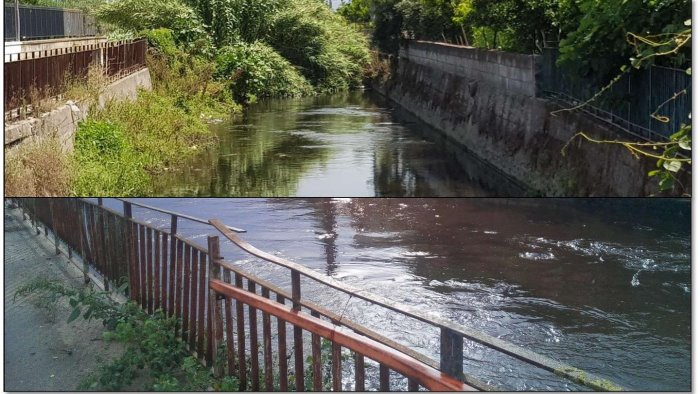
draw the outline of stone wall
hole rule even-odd
[[[538,62],[537,56],[514,54],[426,42],[412,42],[401,50],[398,65],[387,82],[375,81],[375,89],[486,162],[527,186],[534,195],[557,196],[645,196],[656,192],[658,188],[655,182],[647,177],[647,172],[656,167],[652,160],[638,160],[624,147],[617,145],[586,143],[580,140],[571,143],[562,155],[562,149],[577,132],[584,131],[590,136],[605,139],[625,139],[624,134],[580,112],[568,112],[552,115],[553,110],[561,109],[555,103],[536,97]]]
[[[89,107],[86,103],[78,103],[68,102],[52,110],[37,117],[9,123],[5,123],[4,144],[6,148],[19,146],[22,142],[31,138],[41,138],[47,136],[53,136],[57,138],[65,152],[72,152],[74,137],[78,123],[88,117]],[[149,69],[142,69],[112,83],[104,89],[98,100],[97,107],[102,108],[108,100],[135,100],[139,89],[151,90],[152,86]]]

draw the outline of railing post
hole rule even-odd
[[[126,246],[127,250],[126,254],[128,267],[127,268],[127,272],[129,276],[128,281],[129,285],[128,286],[129,299],[134,300],[135,288],[134,284],[138,279],[135,271],[136,263],[134,250],[136,246],[133,239],[133,226],[131,221],[132,217],[132,207],[131,202],[123,201],[123,211],[126,222],[126,229],[125,233],[126,239]]]
[[[440,332],[440,370],[460,380],[464,380],[463,365],[463,336],[447,328],[441,327]]]
[[[214,373],[218,377],[223,376],[223,362],[219,359],[217,351],[219,344],[223,342],[223,332],[219,328],[223,326],[221,300],[217,300],[217,293],[213,290],[209,288],[209,316],[211,316],[209,320],[209,334],[213,340],[211,342],[212,346],[211,351]],[[220,245],[218,236],[208,236],[208,243],[209,265],[209,279],[221,279],[221,267],[217,264],[220,260]]]
[[[103,206],[103,198],[99,197],[97,199],[98,203],[98,206]]]
[[[294,325],[294,341],[295,363],[295,384],[297,392],[304,391],[304,368],[302,328]],[[292,270],[291,273],[292,296],[293,308],[294,311],[301,311],[301,306],[300,301],[301,295],[300,274],[297,270]]]

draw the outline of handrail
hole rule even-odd
[[[394,311],[398,312],[434,326],[450,330],[466,338],[513,357],[595,390],[604,391],[624,390],[623,388],[607,380],[566,364],[518,346],[503,340],[456,324],[437,316],[430,316],[425,313],[397,303],[386,298],[372,294],[367,291],[341,282],[296,263],[260,250],[250,244],[231,231],[219,219],[212,219],[208,221],[230,241],[246,252],[264,260],[290,269],[318,282],[350,295],[373,303]]]
[[[335,313],[324,307],[307,300],[299,300],[301,306],[329,319],[333,324],[345,326],[357,333],[395,349],[435,369],[439,369],[439,363],[423,354],[416,351],[370,329],[355,323],[342,316]],[[213,263],[250,281],[277,294],[283,298],[292,301],[292,294],[263,279],[239,269],[229,262],[218,260],[213,260]],[[470,378],[465,382],[481,391],[490,391],[495,389],[492,385]]]
[[[446,374],[424,364],[390,347],[357,334],[353,333],[338,331],[337,326],[268,299],[236,287],[217,279],[211,279],[208,286],[219,294],[233,298],[257,309],[281,319],[312,333],[320,336],[381,363],[398,372],[413,379],[430,390],[435,391],[475,391],[476,389]]]
[[[205,224],[210,224],[210,222],[206,220],[192,216],[168,210],[156,207],[142,203],[136,202],[126,198],[114,198],[117,200],[128,203],[132,205],[140,207],[146,209],[163,213],[178,217],[200,223]],[[243,233],[247,232],[247,230],[225,225],[223,225],[227,228],[237,233]]]

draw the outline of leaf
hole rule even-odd
[[[690,67],[686,69],[686,74],[690,76],[691,74],[692,76],[692,72],[691,67]]]
[[[691,139],[686,136],[682,138],[678,141],[678,143],[679,147],[685,150],[691,150],[692,143]]]
[[[663,167],[669,171],[674,172],[674,173],[679,171],[681,167],[681,162],[677,160],[672,160],[664,162]]]
[[[84,319],[89,319],[92,313],[92,308],[89,308],[85,313],[83,316]]]
[[[73,298],[70,298],[69,303],[71,307],[76,307],[78,303],[78,300]]]
[[[81,311],[80,307],[77,307],[73,309],[73,310],[67,321],[69,323],[73,321],[78,317],[80,316]]]
[[[659,183],[660,190],[663,191],[671,189],[673,186],[673,179],[669,177],[664,177]]]
[[[657,175],[662,171],[660,170],[653,170],[648,173],[648,177],[653,177]]]

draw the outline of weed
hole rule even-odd
[[[25,142],[19,146],[5,150],[5,184],[4,188],[5,196],[11,197],[34,196],[67,196],[72,176],[69,165],[70,159],[62,150],[60,142],[54,137],[45,137]]]

